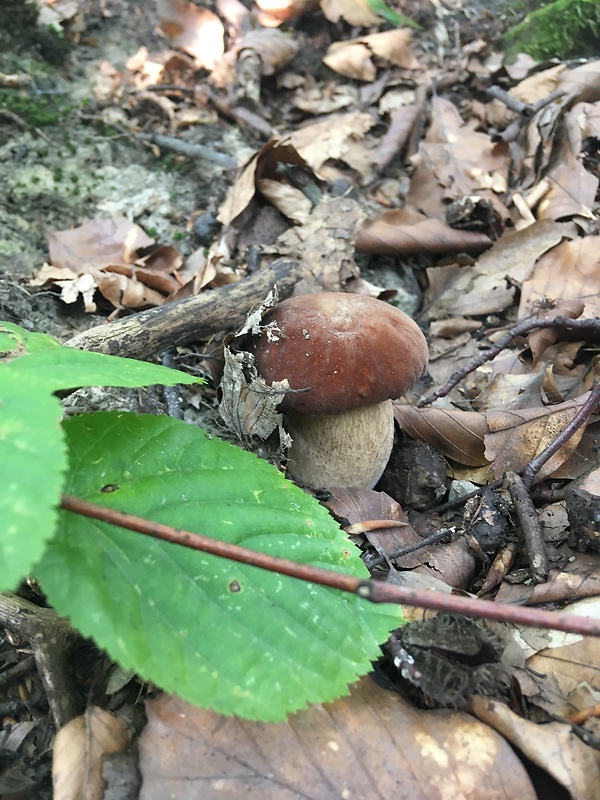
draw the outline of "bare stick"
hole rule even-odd
[[[288,297],[305,272],[297,262],[279,260],[249,277],[223,287],[130,316],[112,323],[98,326],[82,332],[65,343],[75,348],[141,359],[160,353],[172,347],[203,338],[223,330],[230,330],[242,325],[249,310],[259,305],[271,289],[276,285],[281,299]]]
[[[189,142],[179,138],[156,133],[136,134],[136,138],[157,144],[158,146],[189,157],[193,159],[206,160],[216,164],[226,169],[237,169],[239,165],[235,159],[228,155],[203,145]]]
[[[600,382],[593,387],[588,398],[578,411],[571,422],[555,437],[545,449],[529,462],[523,472],[523,483],[528,488],[530,487],[536,474],[542,467],[573,435],[588,419],[600,402]]]
[[[439,398],[444,397],[460,382],[479,367],[491,360],[508,346],[512,340],[520,336],[524,336],[535,330],[547,328],[556,328],[563,333],[576,334],[589,341],[598,341],[600,334],[600,318],[572,319],[559,315],[550,320],[532,319],[526,319],[518,323],[495,345],[470,361],[466,366],[454,372],[442,387],[418,403],[419,408],[428,405]]]
[[[544,538],[535,507],[528,494],[522,478],[514,472],[507,472],[505,479],[524,536],[529,562],[530,573],[533,580],[536,584],[546,582],[549,570],[549,562]]]
[[[57,615],[53,610],[40,607],[15,595],[9,594],[0,594],[0,621],[4,627],[14,632],[30,643],[55,723],[58,729],[78,715],[77,696],[72,681],[68,659],[72,648],[78,636],[67,620]]]
[[[600,636],[600,620],[573,616],[532,608],[491,602],[474,598],[442,594],[434,591],[421,590],[368,580],[363,580],[357,577],[272,556],[218,540],[207,536],[177,529],[63,494],[60,507],[68,511],[76,513],[152,537],[281,574],[354,594],[370,602],[401,604],[446,611],[471,617],[488,619],[588,635]]]

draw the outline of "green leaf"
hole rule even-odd
[[[123,666],[198,705],[250,719],[277,720],[309,703],[329,701],[346,692],[348,684],[368,671],[389,631],[403,622],[399,607],[377,606],[350,595],[149,538],[63,511],[58,536],[49,546],[35,573],[54,607]],[[102,412],[65,421],[71,468],[66,490],[86,500],[275,555],[368,578],[357,550],[322,507],[269,464],[240,449],[210,437],[192,426],[168,418]]]
[[[63,478],[67,465],[67,454],[63,433],[60,427],[61,407],[59,401],[45,390],[43,385],[31,378],[18,384],[8,381],[4,369],[0,367],[0,501],[0,588],[13,589],[41,556],[46,542],[54,530],[57,519],[57,505]]]
[[[73,349],[62,345],[50,336],[29,332],[19,326],[5,322],[0,324],[0,354],[10,354],[9,359],[0,361],[0,524],[0,590],[14,589],[42,554],[45,544],[54,532],[61,487],[67,464],[63,430],[59,424],[62,413],[60,402],[52,395],[54,391],[82,386],[107,385],[134,387],[157,383],[169,385],[198,382],[194,378],[177,371],[151,364]]]
[[[29,376],[34,377],[44,383],[47,392],[90,386],[110,386],[135,387],[153,384],[169,385],[198,383],[202,381],[178,371],[145,362],[76,349],[62,345],[51,337],[43,334],[32,334],[8,323],[0,323],[0,334],[5,331],[14,336],[15,340],[26,348],[26,353],[0,366],[15,383]]]
[[[372,11],[393,24],[399,27],[405,26],[409,26],[417,30],[421,30],[422,26],[412,19],[393,10],[382,0],[367,0],[367,5]]]

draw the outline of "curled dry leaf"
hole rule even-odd
[[[470,709],[478,718],[494,728],[538,767],[548,773],[565,789],[572,800],[595,800],[599,797],[600,775],[600,764],[596,752],[578,738],[567,724],[552,722],[541,725],[524,719],[500,702],[483,697],[472,697]]]
[[[336,800],[342,797],[409,797],[413,800],[440,800],[444,797],[467,797],[476,800],[493,797],[497,800],[535,800],[536,795],[524,767],[506,742],[496,732],[464,713],[416,710],[395,693],[384,691],[367,677],[353,686],[350,696],[292,715],[286,723],[266,724],[242,721],[191,707],[179,699],[165,695],[147,703],[149,722],[140,740],[140,766],[143,778],[140,800],[161,800],[172,795],[181,800],[235,798],[282,800],[297,796]]]
[[[224,27],[218,16],[207,8],[201,8],[186,0],[157,0],[157,9],[161,28],[171,41],[174,46],[182,49],[192,56],[198,66],[211,70],[224,53]]]
[[[457,270],[427,309],[426,315],[429,320],[457,315],[476,316],[498,312],[510,306],[515,296],[515,285],[520,285],[532,275],[537,260],[567,237],[574,237],[576,233],[573,223],[561,223],[546,220],[535,223],[522,231],[505,231],[489,250],[480,257],[475,265]]]
[[[494,142],[488,134],[477,131],[464,122],[458,110],[451,101],[435,96],[432,100],[432,122],[414,160],[416,168],[412,177],[406,202],[431,217],[445,218],[447,204],[463,196],[474,195],[489,199],[500,219],[508,220],[509,214],[503,202],[507,189],[510,154],[505,142]]]
[[[239,53],[248,50],[255,52],[261,59],[261,75],[269,76],[274,74],[290,62],[298,52],[299,46],[291,37],[275,29],[259,29],[247,33],[243,38],[239,46]]]
[[[331,45],[322,60],[324,64],[337,73],[346,77],[367,82],[371,82],[375,80],[377,73],[377,69],[371,58],[372,53],[364,42],[349,41],[347,42],[336,42]]]
[[[319,7],[319,0],[256,0],[256,4],[259,8],[258,19],[261,25],[268,27],[276,27],[286,20],[300,17],[311,12]]]
[[[536,304],[549,299],[574,302],[585,304],[582,316],[587,317],[600,316],[600,236],[589,236],[571,241],[563,241],[553,249],[541,255],[530,274],[523,284],[519,309],[519,318],[523,319],[534,313]]]
[[[402,526],[365,530],[364,535],[379,555],[387,557],[400,549],[423,543],[423,538],[410,523],[400,505],[385,493],[362,489],[334,489],[331,498],[323,504],[339,518],[355,525],[367,520],[378,519],[387,519],[406,523]],[[432,578],[454,588],[465,588],[473,577],[475,562],[472,554],[462,538],[447,544],[436,544],[424,547],[406,555],[394,558],[392,563],[400,570],[410,570],[412,574],[426,580]]]
[[[439,254],[458,252],[480,252],[490,247],[492,242],[488,236],[482,233],[453,229],[440,219],[429,219],[417,211],[408,209],[386,211],[379,219],[368,221],[362,228],[357,238],[356,246],[359,251],[382,254],[417,253]]]
[[[52,773],[54,800],[102,800],[104,793],[104,781],[102,775],[102,759],[105,754],[123,752],[128,744],[128,737],[123,723],[112,714],[96,706],[90,706],[84,714],[72,720],[59,730],[54,743]]]
[[[331,22],[336,23],[342,18],[351,25],[362,27],[370,27],[381,23],[381,18],[370,9],[367,0],[320,0],[320,6],[326,18]]]
[[[572,550],[566,554],[564,566],[550,571],[546,583],[534,585],[529,585],[503,583],[496,597],[496,601],[527,605],[576,600],[600,595],[600,556],[596,553],[592,552],[585,554],[579,553],[571,560]]]
[[[552,406],[516,410],[492,409],[486,411],[485,415],[490,431],[485,437],[485,456],[491,463],[496,478],[500,478],[506,471],[518,471],[525,467],[535,456],[542,452],[572,420],[589,395],[587,392],[579,398]],[[585,426],[581,426],[557,452],[544,465],[535,477],[536,483],[554,473],[575,451],[584,433]]]
[[[330,68],[347,77],[358,79],[369,82],[375,80],[377,69],[371,58],[374,55],[391,64],[407,69],[417,69],[420,65],[413,55],[410,46],[412,39],[412,32],[407,29],[397,29],[389,31],[373,34],[357,39],[332,43],[322,61]]]
[[[402,429],[411,437],[430,444],[440,451],[448,458],[460,464],[471,466],[485,466],[488,462],[484,450],[484,438],[490,432],[485,416],[479,412],[435,408],[431,407],[421,408],[394,402],[394,417]]]
[[[293,188],[285,176],[286,169],[293,167],[305,171],[316,184],[320,182],[305,159],[290,140],[282,140],[273,138],[248,161],[235,183],[230,189],[226,199],[219,209],[218,220],[227,226],[246,209],[252,201],[261,181],[269,181],[263,186],[268,187],[269,200],[285,215],[294,218],[293,202],[298,198],[297,189],[295,193],[283,192],[283,187]],[[282,188],[279,193],[274,190],[273,183],[279,183]]]
[[[314,123],[298,129],[290,136],[290,141],[306,161],[315,171],[322,173],[327,161],[342,161],[357,170],[363,177],[367,177],[370,164],[370,155],[362,141],[366,133],[375,125],[375,120],[369,113],[356,111],[330,115],[325,121]],[[357,154],[356,147],[360,148],[361,153]]]

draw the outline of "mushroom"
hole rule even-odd
[[[263,332],[250,340],[249,349],[254,355],[258,372],[268,383],[288,379],[290,389],[278,407],[284,414],[285,425],[293,440],[288,456],[288,473],[299,483],[316,487],[374,487],[386,467],[393,445],[394,423],[391,399],[400,398],[424,374],[428,361],[428,348],[423,334],[415,322],[403,312],[384,302],[371,297],[342,293],[321,293],[290,298],[274,307],[263,316]]]

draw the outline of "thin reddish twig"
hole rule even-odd
[[[60,502],[63,509],[152,537],[218,556],[303,580],[348,592],[375,603],[385,602],[445,611],[466,616],[558,630],[585,635],[600,636],[600,620],[566,615],[556,612],[498,603],[463,596],[447,595],[438,592],[408,588],[370,580],[364,580],[357,577],[295,562],[248,549],[203,535],[181,530],[99,505],[64,494]]]

